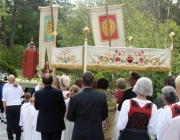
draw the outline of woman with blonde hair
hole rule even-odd
[[[61,91],[62,89],[63,96],[66,96],[67,93],[69,93],[68,89],[70,85],[70,78],[68,76],[62,75],[64,76],[60,76],[59,84]]]
[[[64,117],[66,129],[62,132],[62,136],[61,140],[71,140],[72,136],[72,134],[74,126],[74,122],[71,122],[66,118],[69,105],[70,97],[71,97],[78,93],[80,88],[76,85],[72,85],[70,88],[69,93],[69,98],[65,100],[66,107],[66,111],[65,118]]]

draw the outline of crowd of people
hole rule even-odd
[[[139,72],[131,72],[129,76],[129,82],[128,84],[121,76],[116,83],[116,91],[108,90],[109,84],[108,79],[102,78],[96,81],[92,72],[88,71],[72,82],[68,76],[59,76],[57,80],[57,88],[52,87],[53,81],[52,74],[46,73],[42,76],[42,82],[35,87],[33,94],[24,91],[20,85],[16,81],[14,75],[9,75],[8,81],[5,85],[0,84],[0,97],[2,100],[0,104],[1,118],[1,122],[7,122],[7,135],[9,140],[14,140],[14,134],[16,134],[16,140],[20,140],[22,131],[23,131],[23,140],[102,140],[109,140],[105,134],[105,130],[102,124],[109,118],[113,118],[113,132],[109,134],[111,140],[161,140],[180,140],[180,124],[180,75],[176,77],[170,76],[165,77],[164,82],[164,86],[160,95],[156,99],[152,100],[153,88],[153,81],[147,77],[142,77]],[[117,110],[115,107],[116,117],[112,115],[112,103],[117,105]],[[131,88],[126,88],[129,83]]]

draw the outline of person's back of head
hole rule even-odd
[[[170,104],[176,103],[177,99],[177,97],[176,90],[171,86],[165,86],[162,90],[162,96],[165,98],[166,102],[165,104],[168,105],[172,105]]]
[[[9,75],[8,80],[9,83],[12,84],[15,82],[15,76],[13,75]]]
[[[46,86],[51,86],[53,82],[53,78],[51,74],[49,73],[45,73],[44,75],[43,73],[42,80],[43,84]]]
[[[129,75],[131,75],[133,79],[137,81],[138,79],[142,77],[140,73],[138,72],[133,72]]]
[[[88,71],[84,73],[82,77],[82,82],[84,86],[92,87],[94,80],[94,76],[92,72]]]
[[[74,84],[78,86],[80,88],[82,88],[82,83],[81,78],[77,78],[74,82]]]
[[[70,91],[69,97],[70,97],[76,94],[76,92],[77,94],[80,88],[76,85],[73,85],[71,86],[69,91]]]
[[[173,76],[167,76],[164,80],[164,86],[168,86],[166,85],[174,87],[176,90],[175,81],[175,77]]]
[[[132,88],[136,83],[138,79],[142,77],[140,73],[138,72],[132,72],[130,75],[129,79],[129,83]]]
[[[24,94],[24,99],[25,101],[29,101],[31,97],[31,94],[27,92],[27,93]]]
[[[62,90],[65,89],[69,88],[70,84],[70,78],[68,76],[62,75],[64,76],[60,76],[60,87]]]
[[[107,89],[109,87],[109,83],[107,79],[103,78],[102,78],[98,80],[97,83],[97,88],[100,89]]]
[[[134,87],[133,88],[133,93],[134,91],[137,95],[152,96],[153,92],[153,87],[152,82],[149,78],[145,77],[142,77],[138,79]]]
[[[116,80],[118,81],[117,82],[116,85],[118,89],[122,89],[122,90],[126,88],[126,82],[124,78],[120,78]]]

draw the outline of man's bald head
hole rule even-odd
[[[9,75],[8,80],[9,83],[12,84],[15,82],[15,76],[13,75]]]
[[[49,73],[45,73],[42,77],[42,81],[45,86],[49,86],[52,85],[53,81],[53,78],[51,74]]]

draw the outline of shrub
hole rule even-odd
[[[0,61],[0,66],[6,71],[10,74],[13,74],[16,78],[18,76],[14,66],[12,66],[6,63],[5,61],[1,60]]]

